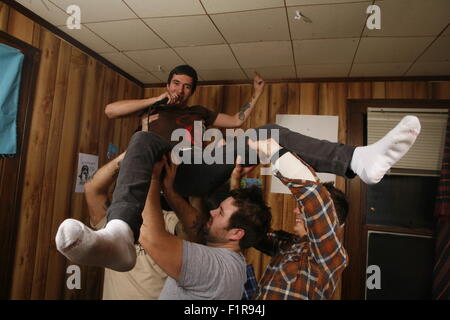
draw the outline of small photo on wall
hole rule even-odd
[[[75,193],[84,193],[84,185],[94,174],[98,168],[98,156],[83,153],[79,153],[78,162]]]

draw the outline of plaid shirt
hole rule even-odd
[[[247,264],[247,269],[246,267],[247,275],[247,280],[244,286],[244,291],[243,295],[241,299],[244,300],[251,300],[256,292],[258,288],[258,286],[255,275],[253,265],[251,264]]]
[[[303,238],[290,234],[280,239],[277,232],[268,235],[276,250],[274,255],[259,283],[260,287],[256,299],[271,300],[304,299],[330,299],[336,289],[337,281],[347,264],[347,254],[336,233],[338,225],[337,217],[334,206],[327,189],[317,182],[302,180],[285,179],[276,169],[275,174],[290,190],[298,203],[301,213],[305,215],[308,234]]]

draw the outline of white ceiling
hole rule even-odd
[[[200,81],[251,80],[255,70],[268,80],[284,79],[393,76],[427,76],[450,75],[450,0],[375,0],[368,1],[346,0],[15,0],[145,84],[164,83],[170,70],[176,65],[188,63],[198,70]],[[65,11],[69,5],[78,5],[81,9],[82,29],[69,30],[66,26],[68,15]],[[374,4],[381,8],[381,30],[370,30],[366,27],[367,7]],[[312,24],[295,18],[297,10],[309,18]]]

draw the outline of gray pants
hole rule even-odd
[[[171,147],[169,143],[154,133],[141,131],[134,134],[129,144],[125,158],[122,162],[113,196],[112,203],[107,212],[109,221],[115,219],[120,219],[128,223],[133,231],[136,241],[138,240],[142,221],[142,212],[148,192],[151,179],[153,164],[159,161],[164,153],[170,151]],[[272,124],[256,128],[269,130],[274,129],[279,129],[279,144],[285,148],[297,154],[317,171],[332,173],[350,178],[356,176],[349,168],[355,147],[313,138],[294,132],[286,128]],[[181,164],[178,168],[174,186],[178,193],[185,197],[190,196],[206,196],[226,182],[229,178],[234,168],[234,164],[203,164]],[[243,150],[245,154],[250,150]],[[242,152],[234,151],[238,154]]]

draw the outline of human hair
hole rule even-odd
[[[334,187],[334,186],[333,182],[325,182],[327,183],[323,183],[323,185],[329,192],[331,196],[332,201],[333,201],[336,212],[338,218],[339,224],[341,227],[345,222],[347,217],[349,206],[347,199],[344,193],[340,190]]]
[[[169,74],[167,82],[170,86],[170,83],[173,77],[173,75],[186,75],[192,78],[193,82],[192,83],[192,91],[191,89],[192,94],[195,92],[198,79],[197,73],[195,69],[189,65],[180,65],[176,67],[169,73]]]
[[[270,229],[272,216],[270,208],[265,203],[261,189],[256,186],[248,188],[241,188],[230,191],[230,195],[234,201],[234,205],[238,208],[230,218],[228,229],[240,228],[245,230],[245,235],[240,239],[239,244],[241,249],[250,248],[259,242],[267,233]]]

